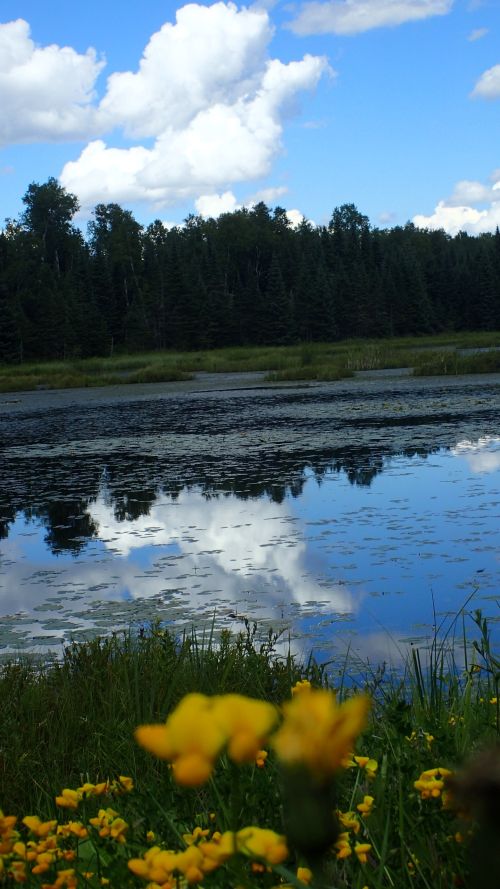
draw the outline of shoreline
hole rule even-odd
[[[347,393],[359,394],[386,388],[396,394],[399,389],[425,390],[431,393],[438,390],[481,389],[497,390],[500,397],[500,373],[421,377],[413,376],[407,367],[395,370],[389,369],[358,371],[352,377],[334,381],[293,381],[273,382],[265,379],[266,371],[223,372],[217,373],[198,372],[191,380],[166,382],[113,384],[109,386],[95,387],[41,389],[0,393],[0,414],[29,413],[41,411],[77,407],[89,407],[107,404],[200,395],[216,396],[221,393],[245,393],[250,396],[257,391],[264,393],[333,389],[343,396]]]

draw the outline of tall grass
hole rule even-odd
[[[104,775],[143,772],[143,783],[154,782],[157,778],[155,765],[138,750],[133,738],[133,730],[138,723],[163,719],[184,694],[195,690],[208,694],[234,691],[275,701],[282,700],[302,672],[291,656],[281,660],[274,656],[273,636],[258,644],[249,626],[246,634],[234,639],[224,633],[217,644],[212,634],[198,635],[194,632],[179,639],[157,628],[139,637],[122,634],[67,647],[61,662],[35,666],[31,658],[23,658],[4,664],[0,669],[0,699],[3,703],[0,724],[0,808],[47,813],[52,810],[51,787],[77,785],[84,774],[94,781]],[[317,681],[321,679],[321,671],[311,664],[305,672]]]
[[[287,346],[246,346],[191,352],[160,351],[129,355],[125,354],[106,358],[94,358],[0,366],[0,392],[40,389],[85,387],[138,383],[180,381],[191,378],[196,373],[222,373],[265,372],[269,382],[300,380],[336,380],[351,376],[354,372],[398,368],[412,368],[417,375],[498,372],[500,365],[500,352],[494,351],[462,356],[460,349],[487,349],[500,346],[500,333],[482,331],[477,333],[447,334],[419,338],[413,337],[378,340],[349,340],[332,343],[304,343]]]

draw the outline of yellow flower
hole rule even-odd
[[[130,777],[120,775],[117,782],[122,790],[125,792],[131,792],[134,788],[134,783],[132,778]]]
[[[305,679],[303,680],[298,680],[292,688],[291,690],[292,696],[294,696],[306,692],[311,691],[312,687],[310,681]]]
[[[288,765],[304,764],[313,772],[321,776],[329,775],[337,770],[352,748],[357,737],[365,725],[370,704],[368,698],[363,695],[355,696],[338,706],[334,692],[320,689],[299,694],[283,705],[284,721],[273,740],[273,745],[280,759]]]
[[[264,768],[265,764],[268,757],[268,750],[258,750],[256,756],[255,762],[258,768]]]
[[[204,857],[203,869],[206,873],[214,870],[222,864],[238,851],[237,847],[236,836],[232,831],[227,831],[223,834],[215,833],[209,841],[198,846]]]
[[[286,844],[285,837],[278,834],[271,830],[252,826],[249,826],[237,832],[236,841],[238,850],[244,854],[254,856],[263,859],[267,863],[271,865],[279,864],[287,858],[289,853]]]
[[[370,844],[364,844],[356,843],[354,847],[354,851],[360,862],[364,864],[367,863],[367,856],[370,851],[372,847]]]
[[[42,838],[53,832],[53,831],[57,824],[57,820],[46,821],[48,822],[42,822],[38,816],[27,816],[23,818],[23,824],[33,833],[38,837]]]
[[[37,863],[32,869],[32,874],[42,874],[49,870],[54,860],[54,855],[49,852],[45,852],[47,853],[42,853],[36,856]]]
[[[334,846],[336,850],[336,857],[341,860],[351,856],[352,850],[349,841],[349,836],[348,831],[340,834]]]
[[[313,873],[309,868],[305,867],[298,867],[297,872],[297,878],[301,881],[307,885],[309,885],[313,878]]]
[[[357,815],[353,811],[349,811],[345,813],[340,812],[338,809],[336,813],[340,823],[347,831],[352,830],[356,835],[359,831],[361,826]]]
[[[172,769],[176,782],[184,786],[193,787],[199,786],[205,783],[211,775],[213,767],[213,761],[205,757],[198,753],[194,752],[189,754],[179,756],[172,765]]]
[[[219,696],[214,699],[215,711],[215,719],[222,729],[228,741],[228,754],[232,760],[238,763],[254,761],[260,748],[277,721],[278,713],[275,707],[267,702],[249,698],[235,694]]]
[[[225,744],[226,735],[219,723],[214,717],[214,700],[202,694],[193,693],[185,696],[178,706],[168,718],[164,725],[143,725],[136,728],[135,737],[139,744],[158,757],[172,762],[174,775],[178,783],[188,786],[197,786],[204,783],[211,773],[215,759]]]
[[[77,791],[67,788],[62,791],[61,795],[56,796],[55,800],[56,804],[60,807],[73,809],[77,809],[79,803],[81,799],[81,794]]]
[[[188,786],[200,786],[210,777],[215,760],[227,744],[229,756],[238,763],[255,761],[258,752],[277,720],[277,709],[269,703],[234,694],[210,697],[194,693],[185,696],[163,725],[144,725],[137,728],[135,734],[138,743],[157,756],[172,762],[173,774],[178,783]]]
[[[62,889],[62,887],[66,887],[66,889],[76,889],[79,882],[74,870],[69,869],[67,870],[60,870],[54,882],[49,884],[44,882],[42,889]]]
[[[350,756],[343,760],[342,765],[345,768],[352,768],[356,766],[365,770],[366,776],[370,779],[376,778],[376,772],[378,768],[378,764],[376,760],[366,756]]]
[[[22,859],[26,859],[26,843],[19,841],[14,843],[12,850],[17,857]]]
[[[125,834],[128,829],[128,824],[119,816],[117,812],[110,808],[106,809],[99,809],[98,816],[88,820],[90,824],[98,829],[99,835],[103,838],[108,837],[123,845],[126,841]]]
[[[363,817],[368,817],[371,813],[374,801],[374,797],[365,795],[362,803],[357,805],[357,810],[362,813]]]
[[[203,856],[199,848],[193,845],[182,852],[174,852],[161,850],[158,846],[152,848],[147,851],[142,859],[131,859],[128,863],[128,867],[135,875],[150,881],[150,886],[157,884],[162,887],[176,884],[170,880],[174,873],[181,873],[189,883],[199,883],[204,874],[202,869],[203,861]]]
[[[66,837],[70,835],[73,835],[81,839],[85,839],[88,835],[88,831],[86,827],[80,822],[75,821],[71,821],[66,824],[58,826],[57,830],[57,834],[60,836]]]
[[[207,829],[203,829],[197,825],[191,834],[183,834],[183,839],[186,845],[191,845],[203,840],[203,839],[209,835],[210,831]]]
[[[444,779],[453,773],[449,770],[441,767],[430,769],[421,773],[420,778],[414,782],[415,789],[419,790],[422,799],[433,798],[437,798],[441,796],[444,786]]]

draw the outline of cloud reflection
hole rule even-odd
[[[352,596],[345,585],[318,583],[306,564],[306,544],[302,531],[286,503],[278,504],[261,499],[243,502],[233,495],[207,500],[200,491],[183,490],[176,498],[161,494],[146,516],[119,520],[107,492],[103,490],[88,510],[97,527],[97,536],[83,557],[51,557],[43,542],[43,525],[18,520],[17,533],[11,533],[3,548],[2,614],[24,614],[19,629],[36,635],[37,626],[27,616],[37,618],[39,635],[55,638],[69,637],[81,627],[95,627],[100,630],[161,618],[196,623],[214,613],[240,625],[244,616],[278,626],[296,624],[310,614],[350,613],[354,608]],[[9,626],[9,637],[16,632],[16,622],[2,620],[3,628]],[[5,643],[0,625],[0,645]]]
[[[473,442],[468,440],[459,441],[452,451],[453,455],[458,457],[465,458],[472,472],[477,474],[490,473],[500,470],[500,437],[488,436],[484,436]]]

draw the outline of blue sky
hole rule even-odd
[[[80,199],[82,225],[96,203],[114,201],[133,210],[139,221],[181,222],[190,211],[211,215],[262,199],[321,224],[327,222],[335,205],[353,201],[374,225],[415,223],[456,232],[493,230],[500,221],[500,8],[498,0],[316,0],[243,6],[227,3],[185,5],[149,0],[140,6],[111,1],[69,5],[65,0],[3,0],[0,15],[0,218],[18,215],[27,185],[55,176]]]

